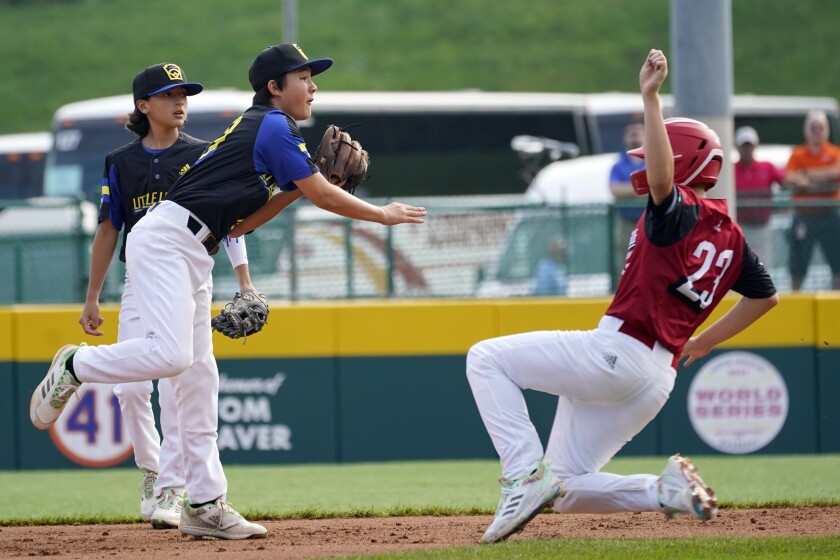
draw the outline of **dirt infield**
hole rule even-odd
[[[267,540],[227,541],[186,537],[175,531],[155,531],[147,524],[10,527],[0,527],[0,558],[11,559],[50,556],[72,559],[110,558],[119,560],[149,558],[210,559],[322,558],[418,550],[476,544],[491,520],[491,516],[468,516],[464,517],[409,517],[281,521],[264,523],[269,532]],[[576,515],[542,514],[530,523],[523,533],[511,539],[576,537],[591,538],[754,536],[813,536],[840,535],[840,507],[819,507],[815,508],[722,510],[719,518],[707,523],[685,518],[669,520],[660,514],[650,513],[610,515]]]

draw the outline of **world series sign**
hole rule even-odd
[[[787,418],[789,406],[787,387],[780,373],[771,362],[754,353],[738,351],[722,354],[712,359],[701,368],[692,381],[688,395],[688,414],[694,430],[706,444],[718,451],[730,454],[745,454],[759,450],[774,440],[784,425]]]

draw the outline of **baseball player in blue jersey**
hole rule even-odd
[[[98,228],[93,242],[87,296],[79,322],[88,335],[101,336],[100,294],[122,229],[124,233],[119,259],[125,261],[126,237],[151,205],[165,198],[172,184],[194,163],[210,143],[190,137],[180,131],[187,119],[188,109],[187,97],[202,92],[202,84],[188,82],[180,67],[171,63],[149,66],[135,77],[133,85],[135,108],[125,126],[139,138],[113,151],[106,157]],[[156,528],[178,527],[185,477],[181,459],[175,398],[168,377],[158,382],[162,442],[158,434],[151,405],[152,381],[121,383],[115,387],[127,435],[133,446],[136,464],[144,473],[141,489],[141,518]],[[130,275],[126,273],[119,318],[118,341],[143,337],[142,322],[139,318]],[[253,288],[249,274],[244,240],[227,240],[226,246],[243,291]]]
[[[47,374],[31,396],[30,419],[37,428],[47,429],[60,415],[70,397],[83,382],[119,383],[169,377],[175,394],[188,494],[181,511],[180,530],[184,534],[232,539],[265,537],[266,528],[246,520],[226,503],[227,484],[217,449],[218,397],[218,371],[212,351],[209,280],[218,243],[241,221],[258,212],[252,223],[266,219],[304,195],[315,205],[345,217],[384,224],[423,223],[426,209],[395,202],[381,208],[362,201],[331,183],[320,173],[295,123],[309,117],[317,88],[311,78],[332,66],[332,59],[310,60],[297,45],[284,44],[266,48],[256,57],[248,76],[255,93],[253,106],[231,124],[173,186],[165,200],[151,207],[129,234],[126,250],[126,265],[132,281],[143,336],[108,345],[88,346],[67,345],[58,350]],[[240,234],[249,230],[240,225]]]

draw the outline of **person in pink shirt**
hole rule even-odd
[[[755,129],[745,125],[735,131],[735,142],[740,156],[739,161],[735,163],[735,174],[736,196],[738,209],[737,221],[742,228],[746,238],[757,254],[761,256],[767,270],[772,266],[772,231],[769,224],[772,213],[772,188],[774,184],[781,186],[784,179],[784,172],[770,162],[754,160],[754,150],[759,144],[759,136]]]

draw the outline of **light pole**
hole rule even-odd
[[[297,38],[297,0],[283,0],[283,42],[288,43],[296,43],[298,39]]]
[[[671,44],[670,68],[675,105],[675,116],[693,117],[706,123],[718,133],[724,152],[725,164],[721,170],[716,189],[709,194],[714,198],[727,198],[730,215],[736,219],[733,153],[733,118],[731,99],[734,90],[733,81],[731,0],[671,0],[670,24]]]

